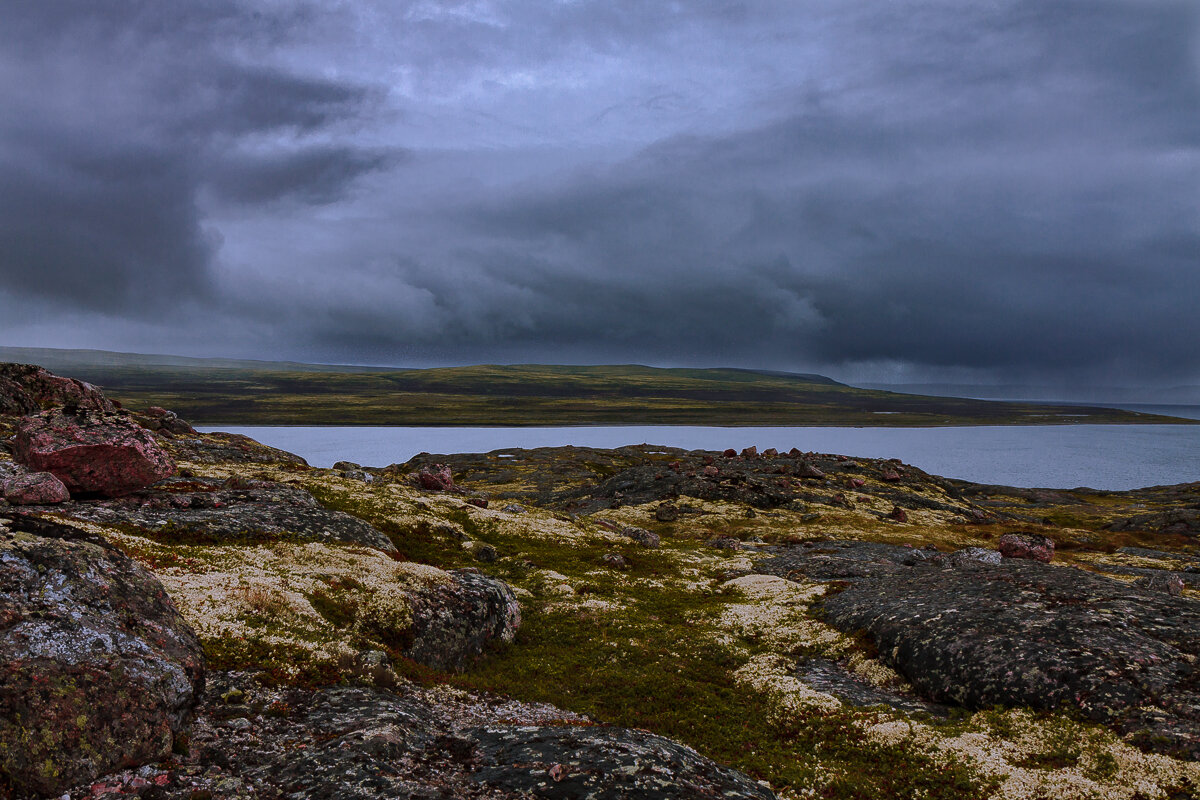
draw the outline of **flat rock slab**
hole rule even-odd
[[[359,544],[394,553],[396,547],[383,533],[366,522],[344,512],[326,509],[305,489],[274,482],[256,481],[244,488],[230,488],[220,481],[171,480],[153,489],[113,499],[48,506],[38,509],[102,524],[126,524],[141,528],[160,540],[202,544],[240,544],[286,536],[308,541]]]
[[[162,444],[176,460],[204,464],[234,463],[275,464],[291,465],[301,468],[307,468],[307,462],[301,456],[262,444],[244,435],[216,432],[186,436],[177,436],[163,440]]]
[[[950,710],[947,706],[926,701],[921,698],[881,689],[856,676],[840,664],[828,659],[808,659],[798,664],[795,673],[797,677],[815,690],[833,695],[846,704],[858,707],[886,706],[910,716],[929,716],[941,718],[949,716]]]
[[[6,780],[19,790],[50,794],[119,766],[156,760],[168,756],[203,685],[203,658],[198,640],[152,574],[97,538],[51,521],[5,518],[0,533],[0,785]]]
[[[158,800],[187,800],[210,790],[214,797],[251,796],[265,800],[374,800],[379,797],[412,800],[521,800],[545,798],[569,800],[773,800],[774,794],[743,774],[720,766],[679,743],[641,731],[595,726],[585,718],[547,706],[409,686],[393,692],[377,689],[339,687],[320,690],[260,688],[241,673],[216,673],[193,730],[190,753],[183,765],[164,765],[152,776]],[[234,688],[238,699],[223,702]]]
[[[800,578],[822,581],[844,580],[849,581],[903,574],[912,565],[934,559],[940,554],[936,551],[872,542],[841,540],[827,541],[812,541],[786,547],[769,549],[775,556],[757,563],[756,572],[788,578]]]
[[[1200,755],[1200,601],[1143,590],[1117,580],[1070,568],[1009,559],[997,565],[968,562],[919,563],[851,581],[848,588],[822,602],[828,622],[845,631],[867,631],[874,640],[882,660],[902,674],[929,700],[971,707],[1028,706],[1037,709],[1067,708],[1095,721],[1112,725],[1142,747],[1194,760]]]

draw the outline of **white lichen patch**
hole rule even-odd
[[[766,644],[775,652],[786,653],[802,648],[810,649],[815,647],[832,654],[846,650],[850,640],[833,628],[812,618],[807,611],[811,602],[824,594],[826,586],[818,583],[802,584],[774,576],[753,574],[725,582],[720,588],[737,592],[744,601],[729,603],[717,620],[717,624],[728,632]]]
[[[189,564],[154,568],[176,549],[170,545],[90,524],[86,525],[152,568],[182,613],[202,639],[252,639],[267,644],[292,646],[309,652],[317,659],[334,659],[354,649],[349,642],[404,632],[412,624],[412,593],[452,582],[448,573],[428,565],[396,561],[376,549],[347,545],[279,542],[256,546],[212,546],[187,548]],[[313,604],[320,599],[334,605],[345,619],[331,620]]]
[[[1141,556],[1119,553],[1106,554],[1100,553],[1080,553],[1075,555],[1075,560],[1085,564],[1098,564],[1145,569],[1180,571],[1195,565],[1194,561],[1182,559],[1156,558],[1149,558]],[[1128,576],[1133,579],[1138,576]],[[1123,577],[1116,575],[1112,577]]]
[[[1124,742],[1107,729],[1053,716],[1036,715],[1020,710],[978,712],[967,722],[966,731],[950,736],[926,724],[910,720],[864,721],[864,738],[872,744],[907,747],[940,760],[966,762],[982,774],[1000,781],[999,790],[988,800],[1037,800],[1052,797],[1056,800],[1136,800],[1157,800],[1168,797],[1166,787],[1177,786],[1185,781],[1200,782],[1200,764],[1142,752]]]
[[[741,685],[768,697],[774,701],[775,713],[783,719],[796,715],[806,715],[816,711],[834,711],[842,707],[841,701],[829,694],[817,691],[793,675],[794,664],[792,660],[769,654],[754,657],[734,672],[734,678]]]

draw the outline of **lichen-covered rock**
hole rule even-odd
[[[971,566],[977,564],[999,565],[1003,557],[999,551],[980,547],[968,547],[935,557],[936,563],[959,567]]]
[[[642,528],[634,526],[623,527],[619,532],[621,535],[631,539],[641,545],[648,548],[659,548],[661,545],[661,539],[657,534]]]
[[[656,520],[660,522],[673,522],[677,520],[679,515],[679,511],[677,506],[671,503],[663,503],[656,508],[655,513]]]
[[[872,636],[882,658],[930,699],[979,709],[998,705],[1053,709],[1064,706],[1094,720],[1112,725],[1142,746],[1192,759],[1200,758],[1200,601],[1150,591],[1081,570],[1010,558],[999,564],[963,561],[950,570],[934,561],[853,581],[846,590],[823,601],[827,621],[845,631],[865,630]]]
[[[70,528],[44,521],[15,517],[4,521],[10,530],[0,534],[0,775],[19,790],[49,794],[114,768],[161,759],[169,754],[203,685],[203,657],[197,640],[155,577],[100,539]]]
[[[1142,530],[1170,534],[1181,534],[1189,536],[1200,536],[1200,509],[1192,508],[1175,508],[1162,511],[1157,511],[1134,515],[1114,522],[1108,527],[1115,531],[1137,531]]]
[[[511,644],[521,623],[520,606],[511,588],[504,582],[481,574],[473,570],[450,570],[453,581],[446,585],[433,586],[412,597],[413,617],[410,642],[403,651],[406,656],[427,666],[442,670],[457,670],[463,668],[481,655],[492,642]]]
[[[307,461],[298,455],[262,444],[244,435],[218,432],[170,438],[161,443],[174,459],[203,465],[223,463],[284,464],[307,470]]]
[[[1043,535],[1026,533],[1018,533],[1014,532],[1001,536],[997,548],[1003,557],[1027,559],[1048,563],[1053,559],[1055,547],[1053,540]]]
[[[199,712],[191,743],[193,765],[162,764],[144,782],[158,800],[193,800],[197,797],[254,797],[263,800],[374,800],[379,797],[412,800],[534,800],[774,800],[774,793],[741,773],[719,765],[681,744],[643,731],[597,726],[586,718],[554,707],[408,685],[393,692],[377,689],[339,687],[320,690],[260,687],[239,673],[218,673]],[[81,786],[77,797],[91,796],[91,786]],[[105,782],[120,786],[120,776]]]
[[[665,502],[677,503],[681,497],[740,503],[759,509],[801,510],[803,503],[818,503],[847,508],[846,498],[831,498],[824,490],[826,481],[873,478],[882,482],[884,473],[905,469],[906,480],[902,485],[872,486],[872,494],[904,508],[944,511],[975,520],[985,515],[978,509],[957,501],[959,492],[946,481],[892,461],[869,459],[850,461],[836,456],[794,452],[770,458],[730,456],[721,452],[638,445],[608,450],[573,446],[529,449],[511,448],[479,454],[420,454],[404,464],[386,467],[385,474],[407,474],[449,466],[462,490],[482,490],[494,485],[505,499],[522,499],[571,512],[589,514],[609,508]]]
[[[138,422],[148,429],[168,436],[179,435],[196,435],[197,431],[188,423],[179,417],[176,413],[157,406],[150,406]]]
[[[66,412],[60,409],[53,409],[21,419],[17,424],[14,442],[14,458],[32,470],[51,472],[62,481],[71,493],[117,496],[148,485],[173,474],[175,466],[169,455],[160,447],[150,432],[121,415],[86,411]]]
[[[47,472],[35,472],[13,476],[3,481],[3,497],[9,502],[15,505],[54,504],[66,502],[71,498],[65,485],[54,474]]]
[[[472,744],[477,765],[471,778],[475,782],[523,796],[554,798],[594,798],[598,800],[622,800],[629,797],[650,800],[768,800],[775,795],[767,788],[757,784],[744,775],[705,759],[689,747],[646,732],[604,727],[556,726],[522,727],[493,725],[466,731],[461,737]]]
[[[57,376],[41,367],[34,365],[11,363],[0,363],[0,414],[27,415],[52,408],[65,406],[94,411],[110,412],[115,410],[114,404],[95,386],[78,380]]]
[[[1162,592],[1172,596],[1180,596],[1184,587],[1184,580],[1173,574],[1167,573],[1162,575],[1147,575],[1136,579],[1133,584],[1149,591]]]

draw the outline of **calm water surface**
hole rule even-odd
[[[503,428],[348,427],[204,427],[204,431],[221,430],[245,434],[261,442],[299,454],[314,466],[327,467],[341,459],[374,467],[403,462],[420,452],[443,453],[485,452],[502,448],[574,445],[606,448],[645,443],[693,449],[721,450],[756,445],[760,450],[770,447],[869,457],[899,458],[934,474],[980,482],[1029,487],[1123,489],[1200,480],[1200,426],[1146,425],[1071,425],[1063,426],[1005,426],[922,428],[631,426]]]

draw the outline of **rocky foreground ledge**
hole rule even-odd
[[[230,434],[201,434],[163,408],[128,412],[93,387],[25,365],[0,365],[0,478],[6,502],[0,508],[0,797],[317,798],[1045,798],[1193,798],[1200,779],[1200,484],[1115,492],[1010,489],[943,479],[902,463],[789,450],[703,452],[644,446],[605,450],[563,448],[420,456],[405,464],[313,470],[297,457]]]

